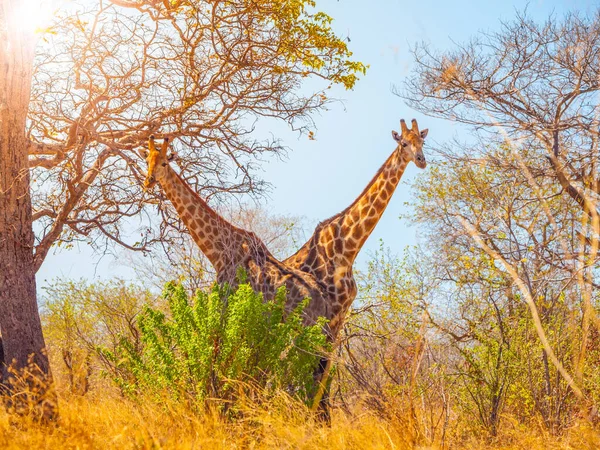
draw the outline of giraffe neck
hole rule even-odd
[[[298,252],[287,259],[285,263],[302,270],[319,276],[327,266],[334,265],[335,269],[344,268],[350,270],[356,257],[383,214],[408,164],[409,160],[403,157],[400,149],[396,148],[356,200],[345,210],[318,225],[313,235],[309,240]]]
[[[357,199],[345,210],[339,216],[340,237],[344,247],[343,256],[351,265],[382,216],[390,201],[408,164],[409,160],[402,157],[401,152],[397,150],[392,153]]]
[[[247,233],[231,224],[212,209],[171,167],[167,166],[165,173],[159,180],[167,198],[171,201],[181,219],[188,229],[193,239],[218,272],[222,271],[229,267],[236,267],[242,257],[240,251]]]

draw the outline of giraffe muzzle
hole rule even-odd
[[[156,182],[154,175],[149,177],[147,177],[144,183],[144,188],[147,189],[153,187]]]

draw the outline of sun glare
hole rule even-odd
[[[20,28],[24,30],[37,33],[40,32],[49,26],[54,11],[55,11],[57,2],[52,0],[22,0],[17,8],[14,12],[11,20]]]

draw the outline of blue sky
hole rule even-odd
[[[389,131],[399,128],[399,118],[417,118],[420,128],[430,128],[425,149],[449,139],[462,131],[460,127],[450,122],[427,118],[411,110],[392,91],[393,85],[400,86],[411,70],[412,60],[409,48],[422,40],[439,49],[451,48],[454,42],[463,42],[481,30],[498,30],[501,20],[508,20],[526,7],[532,18],[543,20],[551,13],[560,15],[569,10],[589,11],[599,3],[588,0],[559,1],[555,0],[503,1],[492,2],[469,0],[448,1],[432,0],[411,1],[317,0],[317,7],[335,18],[334,27],[339,34],[351,38],[350,47],[356,59],[370,65],[367,75],[360,80],[352,91],[336,90],[333,95],[344,100],[316,118],[316,140],[300,137],[281,126],[273,130],[291,150],[286,160],[265,163],[263,178],[273,186],[265,205],[272,213],[305,216],[310,229],[320,221],[342,210],[354,200],[395,147]],[[39,289],[56,276],[88,279],[131,275],[109,255],[101,259],[84,245],[71,250],[50,254],[38,274]],[[411,196],[406,182],[418,175],[419,169],[411,164],[379,224],[367,242],[357,261],[358,268],[363,266],[370,253],[378,247],[380,238],[395,252],[401,252],[404,246],[417,243],[418,231],[397,217],[407,209],[404,204]]]

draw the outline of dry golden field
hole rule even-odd
[[[572,427],[559,438],[548,435],[541,427],[505,426],[494,440],[487,438],[478,439],[473,433],[461,431],[460,419],[449,426],[444,441],[428,442],[426,438],[417,436],[419,426],[404,419],[385,420],[365,410],[349,412],[334,411],[331,427],[314,420],[306,408],[283,395],[266,406],[257,407],[247,404],[242,406],[241,419],[225,420],[217,414],[194,415],[180,406],[167,401],[160,404],[150,402],[135,404],[108,390],[104,392],[93,392],[83,397],[66,394],[60,396],[60,418],[53,425],[41,425],[23,418],[15,419],[4,412],[0,413],[0,448],[7,450],[20,449],[302,449],[326,448],[331,449],[501,449],[595,449],[600,447],[600,434],[591,425],[581,422]]]

